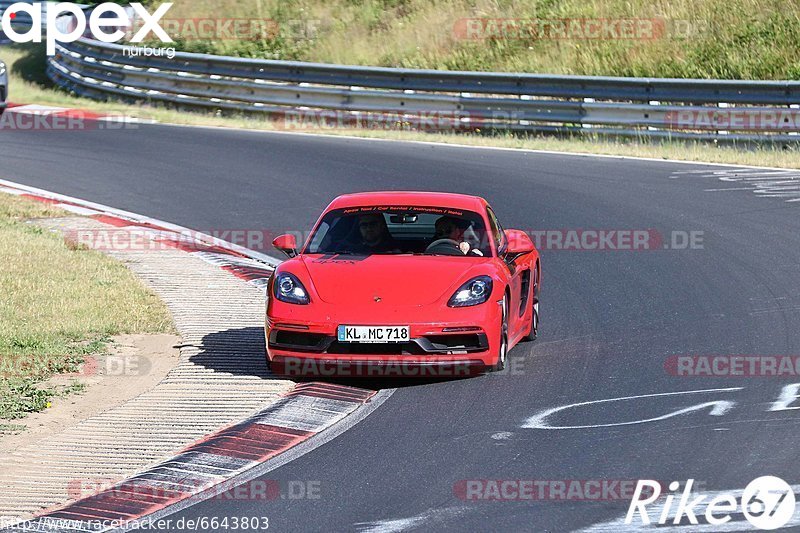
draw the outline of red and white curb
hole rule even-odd
[[[238,277],[263,288],[280,260],[271,256],[251,250],[227,241],[180,226],[129,212],[15,183],[0,179],[0,191],[39,201],[78,215],[89,217],[110,225],[132,231],[137,231],[156,242],[183,250]]]
[[[282,399],[244,421],[221,430],[190,446],[174,457],[109,488],[54,511],[40,515],[33,519],[4,530],[9,532],[34,531],[50,532],[63,531],[108,531],[125,527],[140,519],[181,502],[188,504],[201,500],[198,495],[215,489],[224,491],[233,488],[225,482],[236,478],[323,431],[354,412],[375,395],[374,391],[323,383],[310,383],[299,385]],[[267,488],[266,498],[279,498],[276,484]]]
[[[393,390],[376,391],[341,385],[314,382],[299,384],[279,400],[243,421],[206,436],[177,455],[107,489],[54,510],[44,511],[33,518],[0,531],[107,531],[127,528],[126,524],[144,517],[167,514],[232,488],[296,458],[335,437],[365,417],[390,396]],[[122,228],[138,229],[159,242],[185,251],[263,289],[279,259],[173,224],[87,201],[0,179],[0,191],[40,201],[70,212]]]
[[[157,121],[118,114],[100,113],[83,109],[33,104],[21,104],[9,102],[5,111],[0,118],[0,130],[7,129],[28,131],[33,130],[79,130],[102,129],[118,129],[143,124],[153,124]]]

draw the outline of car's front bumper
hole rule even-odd
[[[380,309],[367,313],[343,310],[336,307],[318,303],[315,309],[310,306],[270,306],[266,323],[267,355],[273,371],[286,375],[320,375],[334,377],[420,377],[427,376],[458,377],[483,371],[496,363],[499,348],[501,309],[495,302],[490,301],[472,308],[447,309]],[[339,342],[337,338],[338,325],[376,325],[409,326],[410,340],[402,343],[360,344]],[[317,317],[325,317],[325,322],[312,319]],[[413,321],[401,317],[415,317]]]

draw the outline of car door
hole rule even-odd
[[[518,264],[516,257],[509,261],[504,252],[507,245],[504,231],[491,207],[487,205],[487,214],[491,233],[498,251],[499,258],[508,270],[510,279],[509,286],[511,298],[509,304],[509,337],[514,338],[519,334],[523,324],[521,319],[524,314],[530,283],[530,269],[524,264]]]

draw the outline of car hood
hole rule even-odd
[[[402,256],[374,255],[365,257],[339,256],[335,259],[325,256],[304,256],[302,260],[315,291],[323,302],[341,305],[355,305],[376,302],[375,298],[388,305],[409,306],[430,304],[444,297],[449,298],[474,270],[480,270],[480,265],[488,262],[487,258],[435,256]]]

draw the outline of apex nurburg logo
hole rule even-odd
[[[87,22],[86,14],[77,4],[66,2],[49,5],[46,15],[46,30],[47,56],[55,55],[55,42],[73,42],[86,32]],[[43,14],[42,4],[32,4],[20,2],[11,5],[5,10],[0,21],[0,26],[7,37],[15,43],[42,42]],[[129,26],[129,16],[121,5],[108,2],[98,5],[92,10],[88,20],[88,24],[94,39],[109,43],[119,42],[126,35],[122,28]],[[136,15],[142,22],[138,32],[131,38],[131,42],[139,43],[151,32],[164,43],[174,42],[160,25],[159,21],[171,7],[173,3],[163,3],[152,15],[139,3],[134,2],[130,4]],[[20,33],[11,25],[21,11],[28,14],[33,22],[29,30]],[[73,20],[69,31],[63,31],[56,22],[62,15],[73,15]],[[107,28],[114,31],[106,31]]]

